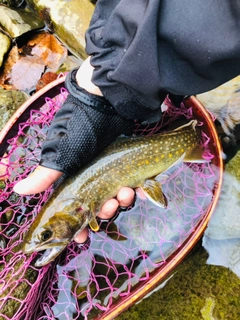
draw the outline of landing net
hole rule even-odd
[[[124,212],[120,212],[117,218],[111,222],[103,221],[100,226],[100,231],[96,233],[89,231],[89,240],[83,246],[72,242],[58,259],[48,265],[41,268],[34,267],[34,261],[38,255],[25,256],[21,251],[19,246],[27,229],[52,192],[51,188],[42,193],[29,196],[19,196],[12,191],[15,183],[24,178],[36,167],[40,158],[41,145],[46,136],[46,132],[56,112],[66,98],[68,92],[63,88],[60,94],[53,99],[46,99],[46,103],[38,110],[32,110],[28,121],[19,125],[18,134],[11,139],[6,153],[1,160],[0,205],[0,319],[37,319],[52,320],[95,319],[131,294],[135,288],[145,284],[151,277],[152,273],[167,263],[172,254],[181,247],[203,217],[212,200],[214,187],[217,177],[215,169],[211,162],[203,164],[191,164],[181,163],[172,168],[162,182],[164,193],[168,200],[168,206],[166,210],[157,207],[149,201],[137,198],[135,206]],[[166,99],[167,110],[158,125],[145,127],[136,126],[136,134],[152,134],[160,130],[168,129],[169,125],[179,119],[193,119],[192,110],[187,108],[182,104],[180,109],[175,107]],[[210,160],[213,156],[208,148],[209,140],[207,134],[203,130],[201,143],[204,147],[204,157]]]

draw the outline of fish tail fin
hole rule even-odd
[[[210,161],[205,159],[203,157],[203,149],[199,146],[197,146],[189,152],[186,153],[183,159],[184,162],[197,163],[205,163]]]

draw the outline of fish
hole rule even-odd
[[[202,157],[202,149],[199,145],[201,133],[197,120],[192,120],[186,124],[174,130],[149,136],[120,137],[92,161],[73,176],[67,178],[53,193],[50,198],[44,205],[31,225],[24,238],[21,250],[26,254],[44,251],[35,264],[36,267],[44,266],[56,258],[74,238],[80,232],[89,225],[94,232],[99,231],[99,226],[96,217],[102,206],[107,200],[115,197],[120,188],[126,186],[133,188],[140,187],[149,199],[162,208],[167,208],[167,200],[161,188],[161,184],[156,177],[180,161],[189,162],[206,162]]]

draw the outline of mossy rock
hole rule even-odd
[[[0,130],[2,130],[5,125],[10,118],[19,107],[28,99],[28,95],[22,92],[14,90],[8,90],[0,89]]]
[[[0,33],[0,67],[2,66],[5,54],[7,53],[10,48],[11,44],[11,42],[10,38],[5,35],[1,32]]]
[[[115,318],[115,320],[137,320],[141,319],[150,320],[212,320],[210,319],[227,320],[240,319],[240,304],[239,300],[240,294],[240,279],[232,272],[226,268],[217,266],[207,265],[206,262],[208,256],[205,250],[201,247],[193,253],[186,259],[175,269],[174,274],[169,280],[164,287],[155,292],[149,297],[141,301],[141,303],[133,306],[129,310]]]
[[[28,5],[38,12],[40,16],[44,19],[46,23],[66,46],[70,51],[78,57],[85,59],[86,58],[85,47],[85,32],[89,25],[94,9],[94,5],[88,0],[72,0],[66,1],[50,0],[27,0]]]
[[[236,154],[226,165],[226,171],[233,175],[235,177],[240,181],[240,149]]]

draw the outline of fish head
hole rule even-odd
[[[74,215],[70,215],[63,212],[57,212],[46,221],[44,219],[44,222],[34,221],[26,235],[23,242],[22,247],[22,251],[27,254],[32,254],[30,253],[44,251],[40,258],[35,262],[35,266],[41,266],[45,265],[55,259],[65,248],[67,246],[78,231],[80,232],[85,226],[81,220]]]

